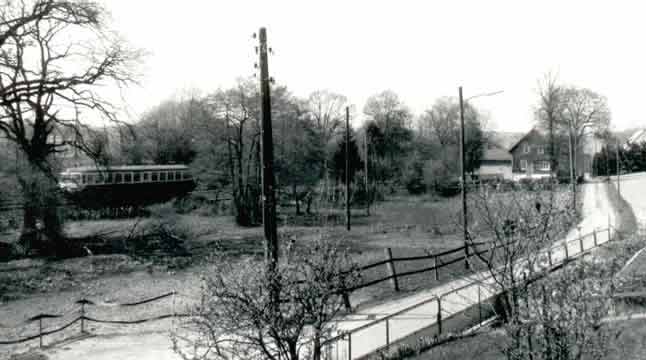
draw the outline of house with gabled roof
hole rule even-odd
[[[517,180],[524,178],[538,179],[552,176],[553,170],[551,166],[549,146],[549,139],[536,128],[533,128],[514,144],[509,150],[512,157],[512,179]]]
[[[488,180],[495,179],[499,180],[503,179],[510,180],[512,179],[512,155],[507,150],[496,144],[489,144],[485,150],[481,159],[479,168],[474,173],[481,180]]]

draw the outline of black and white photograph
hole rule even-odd
[[[39,360],[642,360],[646,358],[646,120],[641,108],[646,80],[646,5],[630,1],[545,1],[219,0],[0,0],[0,360]]]

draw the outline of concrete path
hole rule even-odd
[[[619,187],[622,196],[631,207],[634,213],[639,225],[646,226],[646,173],[643,172],[639,173],[635,173],[627,175],[621,175]],[[615,187],[617,186],[616,176],[612,178],[612,180]]]

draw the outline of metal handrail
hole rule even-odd
[[[382,317],[371,322],[350,330],[341,332],[333,337],[325,340],[321,342],[321,347],[343,339],[347,336],[377,325],[405,313],[434,301],[437,301],[444,297],[478,284],[477,282],[470,282],[470,283],[448,291],[438,295],[435,295],[418,303],[409,306],[396,312]],[[611,224],[607,228],[593,231],[593,232],[582,235],[575,239],[569,240],[565,240],[560,244],[550,245],[543,253],[551,253],[554,249],[565,246],[574,241],[581,241],[581,239],[591,236],[595,236],[596,233],[615,229]],[[596,244],[589,248],[576,254],[570,255],[566,253],[566,257],[558,263],[553,264],[548,270],[556,268],[556,267],[568,262],[569,259],[574,258],[592,249],[600,246],[600,244]],[[471,276],[464,276],[453,281],[466,280],[473,277]],[[479,281],[482,281],[493,278],[491,274]],[[607,241],[611,240],[610,233]]]

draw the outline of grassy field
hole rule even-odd
[[[196,213],[176,215],[169,206],[155,210],[159,217],[135,219],[79,221],[66,223],[66,233],[72,238],[89,239],[98,235],[107,240],[105,248],[95,249],[94,255],[103,255],[100,266],[83,266],[84,261],[90,264],[98,257],[48,261],[41,259],[29,259],[0,264],[0,300],[17,299],[44,292],[74,290],[79,284],[110,276],[139,271],[199,272],[212,252],[224,252],[231,256],[263,256],[263,231],[262,227],[246,228],[236,226],[231,216],[207,216]],[[384,249],[391,248],[394,257],[412,256],[436,253],[462,246],[460,197],[440,198],[428,196],[397,195],[372,206],[370,217],[364,209],[353,209],[351,231],[345,231],[344,211],[340,209],[319,210],[317,214],[296,216],[292,208],[281,208],[281,220],[279,224],[279,235],[281,242],[304,246],[321,233],[344,240],[357,264],[368,264],[385,259]],[[160,251],[132,251],[133,245],[126,240],[161,223],[169,225],[187,240],[183,245],[189,252],[176,257]],[[388,281],[353,295],[357,299],[352,303],[361,303],[394,295]],[[435,278],[428,273],[408,277],[400,281],[400,287],[404,293],[436,285]],[[440,283],[466,273],[463,263],[456,263],[440,271]],[[412,261],[396,264],[396,272],[402,272],[432,266],[431,261]],[[389,275],[385,266],[381,266],[364,273],[365,281]],[[4,241],[15,241],[16,232],[4,234]],[[469,221],[472,225],[478,222],[478,213],[471,212]],[[109,260],[109,256],[114,252],[124,254]],[[497,197],[509,197],[510,193],[500,193]],[[88,268],[96,269],[89,273]]]
[[[490,329],[476,336],[454,341],[434,348],[422,354],[409,358],[415,360],[471,359],[486,360],[502,360],[507,358],[502,352],[501,345],[508,340],[502,330]],[[646,349],[646,323],[642,320],[627,320],[629,321],[614,322],[607,325],[609,333],[613,334],[608,345],[607,353],[602,359],[609,360],[643,360]]]
[[[108,303],[135,301],[175,290],[190,297],[199,294],[200,276],[205,269],[213,252],[226,252],[230,257],[249,256],[261,257],[263,252],[263,228],[242,228],[236,225],[231,216],[207,216],[194,213],[179,215],[162,208],[158,213],[165,213],[162,220],[156,217],[136,219],[80,221],[66,223],[66,231],[69,236],[77,238],[90,238],[99,233],[117,248],[129,245],[125,239],[142,230],[167,222],[189,239],[184,244],[189,251],[181,256],[173,256],[162,252],[106,254],[64,260],[24,259],[0,264],[0,298],[2,302],[3,314],[0,324],[0,338],[10,338],[31,332],[22,328],[15,331],[7,329],[39,312],[60,313],[75,307],[73,302],[83,297]],[[345,230],[343,209],[319,210],[317,214],[296,216],[292,208],[282,208],[279,232],[282,243],[292,242],[305,247],[317,235],[324,232],[330,236],[343,239],[348,246],[352,256],[360,265],[384,260],[384,248],[391,248],[394,257],[421,255],[452,249],[463,245],[460,223],[461,198],[442,198],[400,195],[388,198],[372,207],[370,216],[366,215],[365,209],[353,209],[351,232]],[[438,282],[430,272],[400,279],[401,292],[395,293],[388,281],[353,293],[351,299],[353,306],[360,307],[430,287],[466,274],[463,261],[442,269]],[[397,272],[412,270],[433,265],[428,261],[415,261],[396,265]],[[386,267],[382,265],[363,275],[366,280],[388,275]],[[134,309],[132,311],[104,316],[130,320],[139,318],[143,315]],[[152,307],[145,313],[158,314],[168,313],[173,305],[169,303]],[[140,327],[128,327],[119,331],[135,331]],[[477,214],[471,214],[470,221],[477,221]],[[10,239],[16,233],[4,235]],[[54,326],[56,321],[51,321],[49,326]]]

